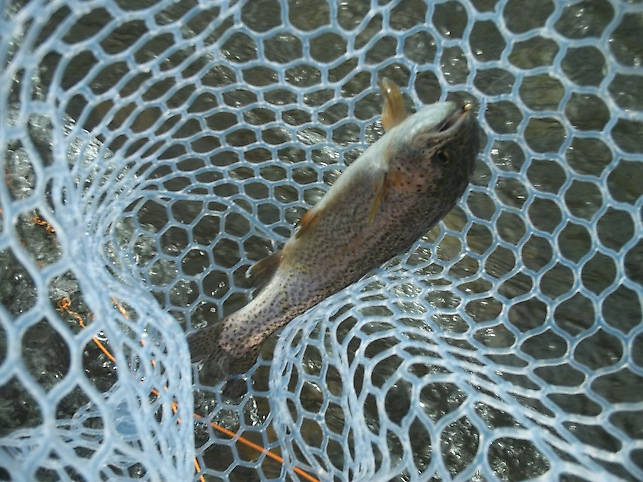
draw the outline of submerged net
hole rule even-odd
[[[226,2],[29,1],[6,1],[0,20],[0,116],[0,480],[92,480],[139,478],[154,480],[308,480],[551,479],[643,479],[643,370],[641,202],[643,95],[639,31],[643,28],[642,4],[632,1],[534,2],[523,0],[332,2],[313,0]],[[474,180],[457,207],[409,251],[306,313],[269,340],[255,366],[245,375],[246,394],[232,400],[202,383],[190,364],[185,335],[243,306],[251,294],[245,274],[250,265],[284,243],[305,210],[318,201],[346,165],[382,134],[377,79],[385,74],[401,86],[410,106],[448,99],[474,102],[484,135]],[[220,426],[282,455],[283,464],[214,430]]]

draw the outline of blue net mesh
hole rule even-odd
[[[137,478],[153,480],[305,480],[297,468],[320,480],[542,479],[643,479],[643,368],[641,207],[643,92],[639,33],[643,28],[643,9],[637,1],[532,2],[519,0],[332,2],[304,0],[222,2],[26,1],[5,2],[0,19],[0,150],[0,474],[15,480],[105,480]],[[377,79],[384,75],[400,85],[410,107],[447,99],[473,102],[484,134],[474,180],[455,209],[411,249],[300,317],[266,343],[258,361],[243,378],[247,392],[235,400],[221,396],[221,386],[206,386],[191,366],[185,336],[246,304],[252,292],[245,275],[249,266],[283,244],[306,209],[317,202],[347,164],[382,134]],[[283,464],[215,431],[210,421],[282,454]]]

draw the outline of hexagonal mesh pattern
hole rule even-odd
[[[336,2],[321,0],[262,0],[247,2],[18,0],[4,3],[0,26],[1,179],[0,188],[0,474],[18,480],[101,480],[123,478],[159,480],[302,480],[295,467],[323,480],[522,479],[540,477],[643,479],[643,370],[641,202],[643,101],[640,3],[602,0],[571,2],[513,0]],[[392,77],[414,107],[448,98],[473,101],[485,134],[474,180],[457,207],[410,250],[292,322],[265,345],[259,360],[244,378],[247,390],[239,399],[227,400],[192,373],[184,334],[218,320],[246,303],[251,293],[245,275],[249,266],[286,241],[304,210],[317,202],[347,164],[382,134],[377,78]],[[191,425],[193,411],[284,456],[281,465],[200,423]],[[98,348],[93,338],[109,350],[114,360]]]

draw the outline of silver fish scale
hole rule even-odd
[[[330,2],[323,0],[212,1],[27,0],[1,3],[0,17],[0,480],[125,480],[303,480],[296,468],[320,480],[643,480],[643,386],[641,129],[643,105],[640,39],[642,4],[634,1],[400,0],[373,2]],[[472,182],[451,212],[407,251],[298,317],[263,344],[258,359],[225,395],[223,383],[209,387],[191,364],[186,336],[244,307],[251,296],[246,269],[287,241],[300,217],[335,183],[340,172],[382,135],[377,80],[385,75],[401,86],[407,105],[415,107],[440,101],[472,102],[483,137]],[[284,457],[281,464],[215,431],[204,419],[248,437]],[[114,362],[95,345],[94,337],[116,357]]]

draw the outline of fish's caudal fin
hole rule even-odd
[[[250,279],[252,286],[261,290],[271,279],[279,267],[282,257],[282,251],[278,251],[263,258],[252,265],[248,271],[248,275]]]
[[[238,375],[249,370],[256,361],[258,353],[255,353],[253,357],[245,358],[242,360],[236,359],[223,352],[216,352],[204,362],[199,372],[199,383],[208,386],[214,386],[222,381],[226,381],[222,388],[221,392],[223,396],[231,398],[238,398],[246,393],[247,385],[243,377]]]
[[[209,358],[213,350],[218,344],[223,324],[221,323],[217,323],[202,329],[192,334],[188,338],[188,343],[192,362],[198,362]]]
[[[223,390],[223,394],[231,397],[240,395],[245,384],[237,375],[246,372],[253,366],[257,359],[260,345],[245,351],[241,357],[237,357],[225,349],[220,343],[224,323],[220,322],[192,334],[188,339],[192,363],[202,362],[199,372],[199,382],[204,385],[213,386],[224,380],[229,380]]]
[[[387,131],[401,122],[408,116],[402,95],[397,85],[391,80],[385,77],[382,77],[379,82],[380,91],[384,98],[384,102],[381,119],[383,127]]]

